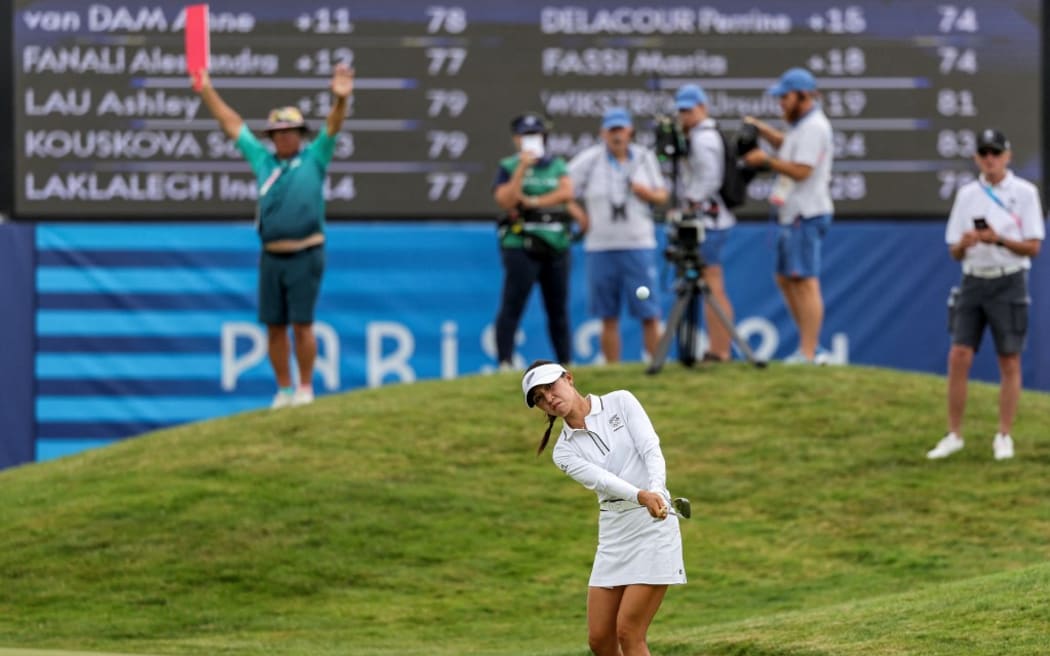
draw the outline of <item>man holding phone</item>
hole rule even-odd
[[[974,355],[980,344],[985,326],[990,327],[997,354],[1001,378],[999,402],[999,428],[993,440],[993,456],[997,461],[1014,457],[1014,446],[1011,431],[1022,386],[1020,354],[1025,345],[1030,300],[1027,277],[1032,257],[1038,254],[1045,232],[1039,195],[1035,185],[1014,175],[1008,168],[1011,158],[1011,146],[1003,133],[992,128],[980,132],[974,159],[980,170],[979,178],[961,187],[957,193],[947,225],[946,238],[951,256],[962,263],[963,278],[960,287],[953,289],[949,301],[952,344],[948,360],[948,432],[926,456],[930,459],[944,458],[963,448],[962,423],[966,401],[968,376]]]

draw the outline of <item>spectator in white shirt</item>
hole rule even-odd
[[[602,142],[580,152],[569,162],[568,169],[572,184],[587,216],[584,221],[588,227],[584,240],[587,268],[590,314],[602,320],[601,349],[606,362],[620,362],[622,349],[619,320],[624,302],[630,315],[641,321],[644,350],[651,355],[655,350],[660,338],[661,305],[657,293],[657,247],[651,205],[666,203],[669,193],[654,153],[650,150],[632,143],[633,126],[630,114],[624,108],[610,108],[604,113],[601,126]],[[644,286],[652,292],[647,298],[639,298],[634,291]]]
[[[997,461],[1014,457],[1014,445],[1011,433],[1022,386],[1020,355],[1026,340],[1029,310],[1028,275],[1032,257],[1038,254],[1045,232],[1039,193],[1033,184],[1014,175],[1008,168],[1011,158],[1011,146],[1003,133],[993,128],[980,132],[974,159],[981,173],[979,178],[961,187],[956,195],[946,229],[946,240],[951,256],[962,263],[962,282],[949,296],[949,323],[952,339],[948,360],[948,432],[926,456],[931,459],[944,458],[963,448],[962,423],[966,402],[968,377],[974,354],[979,347],[985,327],[990,328],[998,358],[1001,380],[1000,386],[998,431],[993,439],[993,456]]]
[[[799,333],[799,349],[786,359],[787,363],[827,364],[831,355],[818,344],[824,316],[824,307],[819,280],[823,239],[832,220],[833,205],[830,193],[831,170],[834,151],[832,128],[817,99],[816,80],[807,69],[793,68],[785,72],[767,93],[779,99],[783,117],[789,125],[787,132],[782,132],[753,117],[745,117],[744,121],[755,126],[763,139],[778,150],[776,157],[758,148],[743,157],[746,164],[756,168],[765,167],[778,174],[769,201],[776,207],[780,226],[776,267],[776,280]]]

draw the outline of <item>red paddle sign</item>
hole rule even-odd
[[[193,89],[199,91],[201,86],[200,73],[209,69],[210,60],[209,16],[207,4],[188,5],[185,9],[185,46],[187,71],[193,79]]]

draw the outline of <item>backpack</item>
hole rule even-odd
[[[736,147],[736,140],[729,140],[721,129],[713,128],[708,128],[716,130],[723,144],[723,160],[724,168],[722,182],[718,192],[725,206],[730,209],[737,207],[745,203],[747,199],[747,187],[754,178],[757,171],[739,163],[739,154]]]

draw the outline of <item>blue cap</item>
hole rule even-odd
[[[677,109],[681,110],[690,109],[698,105],[706,105],[708,101],[705,93],[702,88],[697,85],[689,84],[680,88],[675,95],[675,101]]]
[[[768,94],[777,97],[783,96],[793,91],[806,92],[816,90],[817,87],[815,77],[806,68],[791,68],[782,74],[777,83],[770,87],[767,91]]]
[[[520,135],[529,134],[546,133],[548,130],[548,122],[542,117],[533,113],[527,113],[513,119],[511,123],[511,127],[513,134]]]
[[[617,128],[629,128],[633,126],[631,116],[626,109],[619,107],[613,107],[606,110],[602,118],[601,129],[606,130]]]

